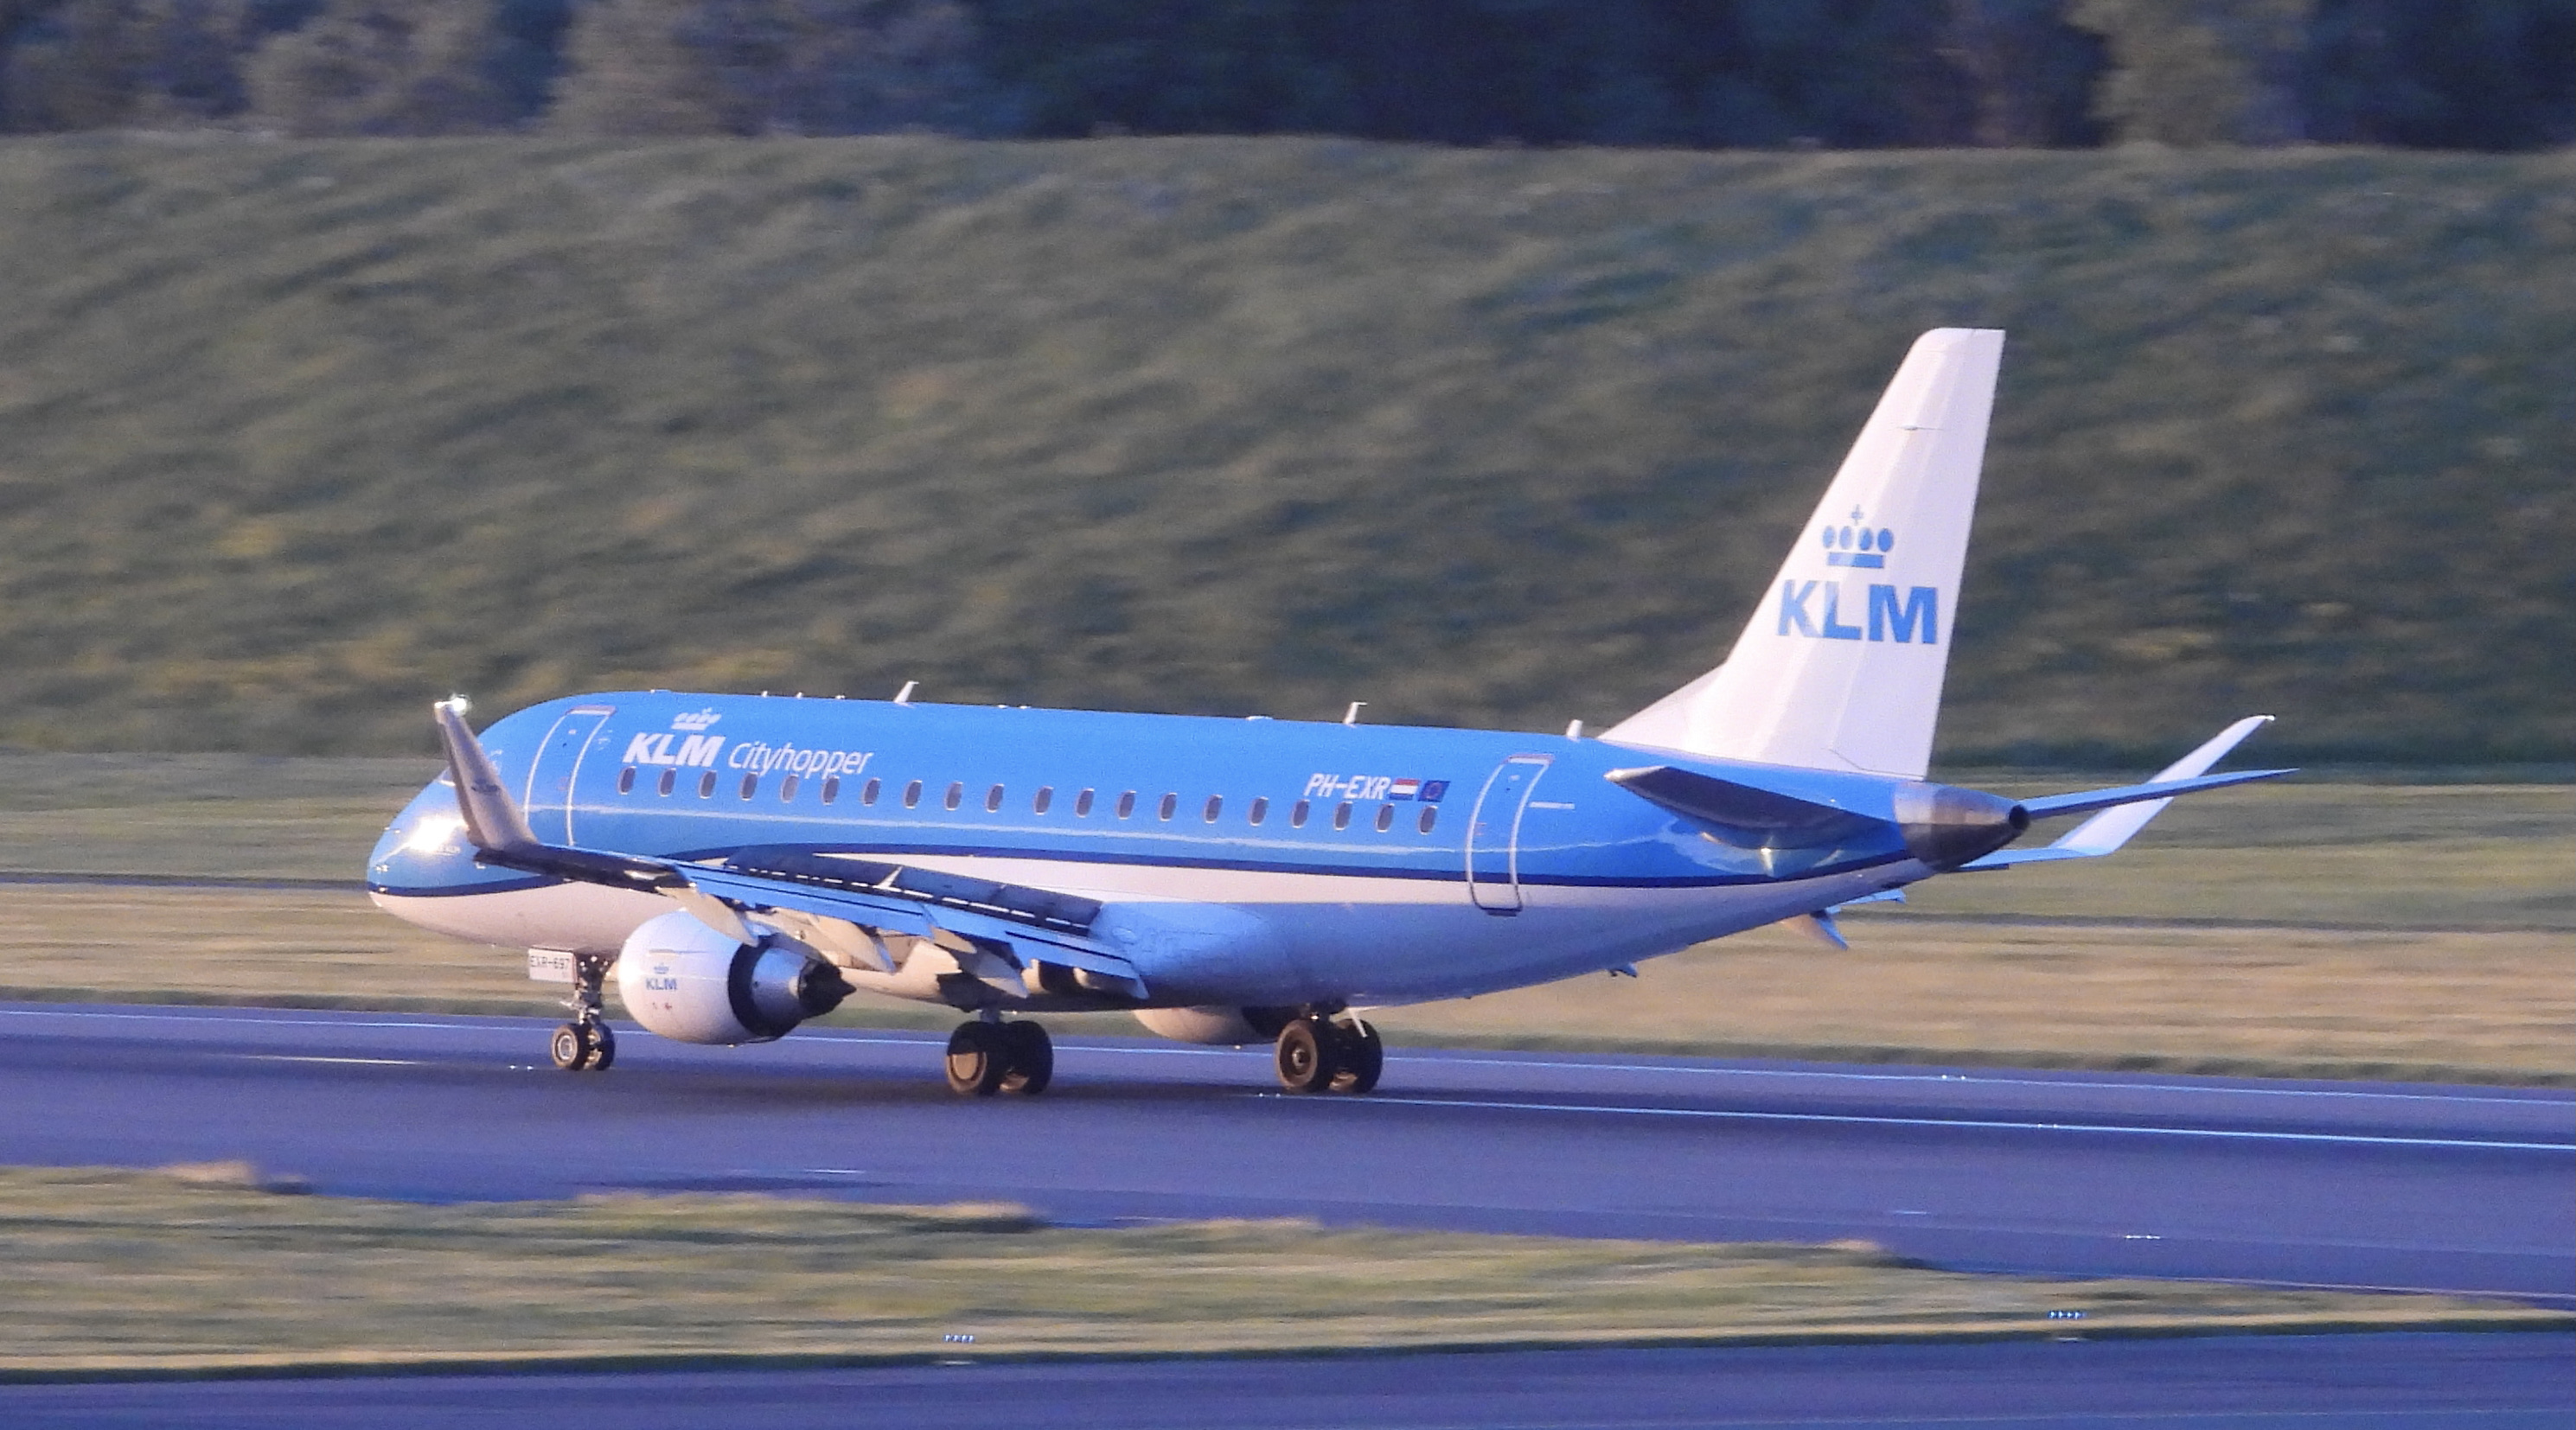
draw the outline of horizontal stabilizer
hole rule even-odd
[[[1886,822],[1827,805],[1670,766],[1660,765],[1613,770],[1605,778],[1655,804],[1713,826],[1717,838],[1736,847],[1782,849],[1827,847]]]
[[[2116,852],[2169,804],[2174,795],[2276,777],[2295,771],[2269,770],[2208,777],[2204,772],[2274,717],[2254,716],[2239,720],[2141,785],[2024,801],[2024,807],[2034,816],[2101,811],[2052,843],[2038,848],[1998,850],[1965,867],[1982,871],[2020,864],[2100,857]]]
[[[2100,812],[2050,845],[2064,856],[2095,857],[2115,852],[2165,808],[2170,800],[2160,799],[2123,804]],[[2272,721],[2272,716],[2250,716],[2238,721],[2156,774],[2151,784],[2199,777],[2256,731]]]
[[[2164,781],[2024,800],[2021,805],[2033,819],[2081,813],[2280,777],[2296,772],[2291,769],[2269,769]]]

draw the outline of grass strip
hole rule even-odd
[[[288,1195],[297,1185],[230,1162],[163,1171],[0,1168],[0,1237],[9,1248],[11,1295],[0,1302],[0,1379],[905,1361],[949,1358],[1289,1354],[1478,1348],[2443,1329],[2565,1329],[2576,1314],[2471,1298],[2258,1288],[2214,1283],[2007,1277],[1935,1271],[1869,1245],[1683,1244],[1323,1228],[1296,1221],[1209,1221],[1098,1229],[1055,1228],[1012,1206],[899,1207],[758,1195],[615,1195],[567,1201],[442,1205]]]

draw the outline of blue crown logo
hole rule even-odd
[[[1894,545],[1893,529],[1872,526],[1866,521],[1863,510],[1855,507],[1847,524],[1827,524],[1820,532],[1821,543],[1827,552],[1827,564],[1832,567],[1882,569],[1886,564],[1886,554]]]

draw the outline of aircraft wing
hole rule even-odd
[[[2118,850],[2169,804],[2175,795],[2276,777],[2295,771],[2265,770],[2218,776],[2206,775],[2209,768],[2274,717],[2252,715],[2233,724],[2163,770],[2145,784],[2022,801],[2033,818],[2098,810],[2092,817],[2049,845],[2025,849],[1999,849],[1962,867],[1971,870],[2002,868],[2018,864],[2105,856]]]
[[[1144,997],[1146,986],[1131,962],[1094,939],[1090,931],[1103,906],[1072,894],[812,851],[800,846],[750,846],[714,864],[547,845],[537,840],[454,701],[433,707],[468,838],[482,862],[569,880],[660,892],[721,933],[751,943],[755,937],[738,916],[778,911],[930,940],[955,949],[1000,947],[1023,967],[1033,958],[1081,969],[1127,985],[1132,995]]]

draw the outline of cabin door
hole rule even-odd
[[[532,764],[522,804],[530,827],[541,842],[577,845],[574,827],[578,778],[595,746],[603,741],[600,732],[614,707],[583,704],[564,713],[552,727]]]
[[[1517,878],[1517,845],[1522,816],[1539,780],[1553,760],[1545,755],[1517,755],[1506,760],[1490,775],[1478,797],[1467,833],[1466,870],[1469,892],[1477,907],[1502,916],[1517,913],[1523,905]]]

